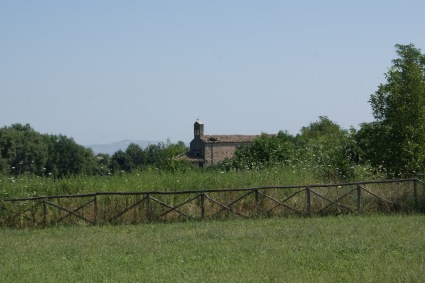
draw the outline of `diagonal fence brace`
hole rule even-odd
[[[215,203],[224,208],[226,209],[224,210],[229,210],[231,212],[235,214],[243,217],[248,217],[245,215],[240,213],[233,210],[232,208],[225,205],[212,198],[205,193],[204,196],[208,199],[214,203]],[[214,212],[211,216],[215,214]]]
[[[285,204],[285,202],[289,200],[298,194],[304,191],[306,189],[302,189],[302,190],[296,192],[291,195],[285,199],[281,201],[280,201],[276,199],[271,196],[261,192],[259,192],[260,194],[273,201],[277,204],[266,212],[268,214],[277,207],[282,206],[290,210],[292,210],[300,214],[301,215],[303,214],[302,211],[296,209],[290,206]]]
[[[146,199],[148,199],[148,197],[143,197],[142,199],[136,202],[122,211],[116,215],[110,218],[109,221],[110,222],[112,222],[125,213],[135,207],[139,205]]]
[[[318,213],[320,213],[329,207],[333,205],[346,209],[352,212],[354,211],[349,207],[338,202],[343,199],[353,192],[358,190],[355,188],[353,189],[347,193],[335,200],[334,201],[318,193],[313,190],[311,190],[311,194],[312,193],[325,200],[329,202],[329,204],[317,212]]]
[[[71,214],[89,223],[94,224],[96,223],[78,214],[73,211],[61,206],[55,204],[46,200],[45,203],[58,209],[61,210],[68,212],[68,216],[67,214],[66,216],[61,218],[60,220],[62,220],[67,217],[71,215]],[[74,211],[77,211],[88,204],[94,201],[92,200],[89,201],[89,202],[76,210]]]

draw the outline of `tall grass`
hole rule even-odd
[[[0,282],[236,282],[425,282],[425,235],[424,215],[404,216],[350,216],[311,218],[279,218],[266,219],[175,223],[166,225],[158,224],[124,226],[62,227],[32,230],[0,228],[0,249],[2,253],[0,263]]]
[[[279,168],[257,171],[235,171],[227,172],[216,170],[203,170],[193,169],[182,172],[177,172],[173,173],[157,170],[142,171],[126,174],[107,176],[79,176],[60,179],[54,179],[50,177],[41,177],[29,175],[23,175],[16,177],[0,177],[0,198],[8,198],[57,195],[83,193],[106,192],[129,192],[162,191],[194,190],[207,189],[234,188],[241,188],[261,186],[286,185],[303,184],[317,182],[318,180],[306,170],[290,167],[292,168]]]

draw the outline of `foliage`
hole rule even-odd
[[[0,153],[0,176],[5,175],[6,173],[7,163],[5,159],[3,158],[2,157]]]
[[[295,137],[286,132],[281,131],[276,135],[269,135],[264,133],[251,144],[243,147],[237,150],[234,157],[225,161],[221,166],[228,171],[232,169],[241,170],[248,170],[269,168],[276,167],[301,166],[306,167],[315,172],[317,176],[325,180],[330,180],[334,181],[350,179],[354,177],[354,166],[358,164],[359,152],[353,137],[355,132],[354,130],[349,131],[345,130],[325,116],[321,116],[318,121],[312,123],[308,126],[301,129],[301,133]]]
[[[239,170],[246,169],[250,170],[255,169],[263,169],[268,167],[272,167],[277,165],[288,164],[293,157],[294,147],[293,137],[286,132],[281,131],[276,135],[269,135],[265,133],[262,134],[249,145],[243,147],[237,150],[234,158],[226,161],[223,165],[228,171],[231,167]]]
[[[43,135],[32,129],[30,125],[13,124],[9,127],[3,127],[0,131],[1,169],[11,175],[16,176],[23,174],[34,174],[40,176],[47,174],[60,178],[72,175],[76,175],[84,173],[91,173],[94,165],[94,159],[92,151],[79,145],[71,138],[61,135]]]
[[[381,166],[389,176],[408,176],[423,169],[425,164],[425,56],[413,44],[405,45],[396,44],[395,48],[399,58],[392,60],[393,65],[385,75],[387,82],[379,85],[378,90],[369,98],[375,119],[374,124],[363,124],[363,130],[360,137],[365,154],[374,166]]]
[[[137,169],[140,170],[150,167],[159,168],[168,171],[174,171],[183,170],[189,167],[189,164],[185,161],[176,159],[176,157],[188,151],[183,141],[180,141],[176,144],[172,144],[168,139],[167,143],[151,144],[147,146],[144,150],[138,145],[133,143],[128,146],[125,152],[120,150],[113,155],[111,159],[110,167],[113,172],[131,172]]]
[[[388,128],[383,126],[382,123],[376,122],[369,123],[362,123],[360,129],[355,133],[354,138],[355,139],[359,149],[361,158],[360,163],[364,164],[370,164],[372,167],[375,173],[379,172],[384,171],[384,165],[383,160],[390,158],[388,156],[389,152],[386,148],[386,140],[382,138],[388,136]]]
[[[45,142],[47,143],[49,150],[49,156],[45,166],[47,172],[48,172],[59,178],[78,175],[81,174],[91,174],[94,166],[95,159],[92,151],[82,146],[77,144],[74,140],[63,135],[55,136],[57,135],[44,135]]]
[[[358,151],[353,136],[354,130],[348,131],[343,129],[337,124],[325,116],[320,116],[318,121],[312,122],[309,126],[301,128],[301,133],[297,137],[300,146],[304,151],[305,162],[312,164],[318,174],[326,180],[333,180],[333,181],[350,179],[354,177],[354,167],[357,163],[358,157]]]
[[[24,174],[33,174],[39,176],[50,176],[58,178],[80,175],[107,175],[115,173],[131,172],[135,170],[141,170],[151,166],[171,171],[186,170],[189,165],[185,162],[175,158],[187,150],[183,142],[179,141],[176,145],[169,142],[160,144],[150,145],[143,150],[139,145],[133,143],[129,145],[125,151],[119,150],[111,156],[104,154],[94,155],[91,149],[86,148],[78,144],[71,138],[61,135],[39,134],[28,124],[14,124],[9,127],[0,128],[0,173],[12,176],[18,176]]]
[[[18,124],[14,124],[9,127],[3,127],[0,131],[0,143],[1,155],[4,160],[3,163],[3,169],[9,172],[13,175],[18,175],[24,172],[29,172],[35,174],[42,174],[44,170],[44,166],[48,158],[48,150],[47,146],[44,142],[42,136],[31,128],[29,124],[24,125]]]
[[[114,172],[114,173],[123,171],[128,172],[132,172],[135,166],[135,164],[134,164],[131,156],[125,152],[121,150],[119,150],[112,155],[110,166],[112,172]]]
[[[125,154],[129,157],[130,161],[133,165],[134,166],[143,165],[141,164],[146,164],[146,153],[139,144],[132,143],[131,144],[130,143],[125,151]],[[135,169],[133,168],[132,168],[130,169]]]
[[[105,154],[101,153],[95,156],[95,164],[93,169],[92,167],[92,174],[95,175],[100,175],[102,176],[111,174],[110,169],[109,167],[112,161],[111,162],[111,157],[109,154]]]

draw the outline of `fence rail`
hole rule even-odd
[[[43,196],[24,198],[0,199],[0,225],[19,227],[42,227],[61,224],[89,224],[144,223],[164,221],[238,217],[283,216],[294,215],[303,217],[317,215],[357,213],[378,212],[396,212],[400,211],[413,212],[421,211],[424,205],[425,195],[425,184],[419,179],[393,180],[298,186],[273,186],[235,189],[216,189],[168,192],[155,191],[147,192],[102,192],[87,194]]]

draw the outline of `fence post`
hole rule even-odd
[[[361,188],[360,184],[357,184],[356,191],[357,189],[357,211],[359,212],[361,208]]]
[[[201,218],[204,219],[205,215],[205,194],[206,193],[202,192],[201,197]]]
[[[311,200],[310,191],[310,187],[307,187],[305,188],[306,192],[306,198],[307,210],[307,214],[310,218],[311,214]]]
[[[43,225],[46,226],[47,222],[47,215],[46,217],[47,212],[46,201],[44,197],[42,200],[43,216]]]
[[[255,189],[255,193],[256,209],[256,218],[259,214],[259,195],[258,188]]]
[[[152,211],[151,207],[150,194],[148,194],[146,195],[147,199],[147,212],[148,222],[152,222]]]
[[[414,179],[414,208],[416,212],[418,209],[418,204],[417,189],[417,179]]]
[[[97,224],[98,224],[98,209],[97,198],[97,194],[94,194],[93,202],[94,204],[94,223]]]

